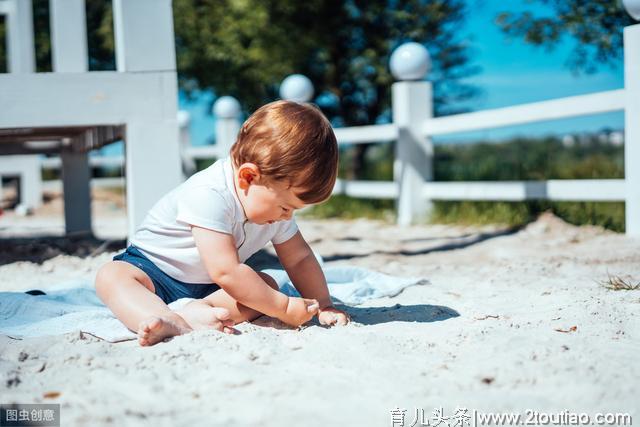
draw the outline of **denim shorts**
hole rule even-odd
[[[201,299],[221,288],[214,283],[208,284],[193,284],[182,282],[173,278],[162,271],[146,257],[134,246],[130,244],[124,252],[113,257],[113,261],[123,261],[131,264],[145,272],[151,279],[155,288],[155,293],[167,304],[182,298],[190,298]]]

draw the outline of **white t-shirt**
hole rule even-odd
[[[296,234],[298,228],[293,216],[290,220],[261,225],[248,222],[235,190],[232,166],[230,156],[217,161],[209,167],[195,174],[162,198],[153,206],[130,241],[161,270],[175,279],[189,283],[212,283],[197,250],[190,226],[193,225],[233,235],[235,240],[240,262],[245,262],[249,257],[262,248],[270,241],[275,244],[284,243]]]

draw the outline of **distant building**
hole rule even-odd
[[[609,143],[612,145],[616,146],[620,146],[624,144],[624,132],[622,131],[615,131],[610,133],[609,138]]]
[[[606,129],[596,134],[590,133],[566,134],[561,138],[562,145],[567,148],[575,146],[576,144],[581,145],[588,145],[595,140],[602,144],[616,146],[622,146],[624,143],[624,131],[617,130]]]
[[[570,147],[574,146],[576,142],[576,138],[572,135],[571,134],[567,134],[562,137],[562,145],[567,148]]]

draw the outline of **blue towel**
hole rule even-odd
[[[59,286],[43,295],[32,295],[22,292],[0,292],[0,333],[16,338],[56,335],[76,331],[87,333],[110,342],[114,342],[135,339],[136,335],[127,329],[98,298],[91,282],[87,280]],[[368,300],[383,297],[393,297],[409,286],[429,284],[427,280],[420,278],[400,278],[357,267],[322,267],[327,280],[330,293],[335,302],[350,305],[358,305]],[[284,270],[267,269],[263,271],[273,277],[278,283],[282,292],[291,296],[300,296]],[[174,310],[184,306],[190,299],[185,298],[173,302],[168,306]]]

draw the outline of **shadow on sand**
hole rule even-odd
[[[406,250],[388,251],[376,250],[362,254],[337,254],[323,257],[324,261],[328,262],[366,257],[372,255],[395,255],[410,256],[423,255],[435,252],[440,252],[459,249],[463,249],[490,239],[511,235],[516,233],[522,229],[522,227],[513,227],[508,229],[476,234],[469,238],[469,235],[461,236],[457,239],[462,239],[462,241],[449,242],[439,245],[422,249],[412,250]]]
[[[363,258],[368,256],[377,254],[410,256],[423,255],[435,252],[440,252],[461,249],[495,238],[511,235],[520,231],[523,227],[519,226],[497,231],[475,234],[466,234],[455,237],[435,238],[432,240],[453,239],[457,239],[457,241],[449,242],[443,244],[415,250],[405,250],[389,251],[373,250],[367,253],[355,254],[340,254],[328,255],[323,257],[324,262],[328,262],[358,258]],[[260,250],[245,262],[256,270],[269,269],[283,269],[277,257],[264,250]],[[403,240],[403,242],[422,241],[429,241],[433,239],[424,238],[422,239],[409,239]],[[346,237],[338,240],[351,241],[357,240],[357,238]]]
[[[405,305],[395,304],[394,306],[388,307],[357,307],[336,305],[341,309],[347,312],[351,317],[353,321],[365,325],[371,325],[390,322],[416,322],[425,323],[441,321],[460,316],[458,312],[448,307],[427,304]]]
[[[441,306],[425,304],[411,305],[402,305],[398,304],[388,307],[359,307],[336,304],[336,307],[348,313],[353,322],[363,325],[373,325],[391,322],[410,322],[427,323],[447,320],[451,318],[459,317],[461,315],[455,310],[445,306]],[[262,316],[252,322],[256,326],[273,328],[278,329],[295,329],[277,319],[266,316]],[[316,316],[309,324],[313,326],[320,326]]]
[[[0,265],[21,261],[28,261],[40,264],[47,260],[62,254],[81,257],[89,257],[98,255],[104,252],[111,252],[124,249],[127,241],[123,239],[113,240],[103,240],[87,234],[82,234],[75,236],[58,236],[10,237],[0,238]],[[475,235],[465,235],[450,237],[459,241],[449,242],[441,245],[418,250],[382,251],[373,251],[363,254],[337,254],[324,257],[325,262],[365,257],[376,254],[402,255],[411,256],[464,248],[494,238],[516,233],[521,227],[487,233],[483,233]],[[260,250],[246,262],[253,268],[258,270],[271,268],[283,269],[277,257],[264,250]],[[421,239],[408,239],[403,242],[422,241],[431,241],[430,237]],[[349,241],[358,241],[359,238],[345,237],[338,240]],[[435,238],[432,240],[441,240],[442,238]]]
[[[84,258],[98,255],[104,252],[111,252],[126,248],[126,240],[103,240],[87,234],[74,236],[44,236],[40,235],[36,237],[10,237],[0,238],[0,265],[8,264],[19,261],[27,261],[40,264],[59,255],[68,255],[82,257]]]

